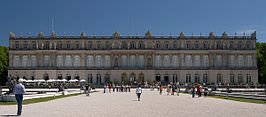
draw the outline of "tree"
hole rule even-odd
[[[256,43],[257,55],[257,59],[258,75],[258,82],[261,84],[266,84],[266,43],[260,42],[262,43],[258,42]]]
[[[8,68],[9,59],[8,54],[8,48],[4,46],[0,46],[0,85],[5,85],[6,81],[7,83]]]

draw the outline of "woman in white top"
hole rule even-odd
[[[139,84],[136,90],[136,92],[138,99],[138,101],[140,101],[140,97],[142,92],[142,89]]]

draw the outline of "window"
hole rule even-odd
[[[17,40],[15,43],[15,49],[19,49],[19,42]]]
[[[208,42],[206,40],[204,43],[204,49],[208,49]]]
[[[234,74],[230,74],[230,83],[234,84],[235,82],[234,78]]]
[[[200,83],[200,78],[199,74],[195,74],[194,79],[195,84],[196,83]]]
[[[125,41],[123,41],[122,44],[122,49],[128,49],[128,43]]]
[[[76,49],[80,49],[80,44],[77,40],[75,43],[75,47]]]
[[[26,41],[24,41],[23,46],[24,49],[27,49],[28,47],[28,42]]]
[[[175,40],[173,43],[173,49],[177,49],[177,42]]]
[[[242,47],[242,42],[240,40],[238,43],[238,49],[241,49]]]
[[[251,83],[252,81],[251,76],[252,75],[248,74],[246,76],[246,83]]]
[[[177,74],[173,74],[173,83],[179,82],[177,76]]]
[[[44,49],[49,49],[49,41],[46,41],[44,47]]]
[[[156,48],[159,49],[160,49],[160,42],[158,40],[156,43]]]
[[[130,44],[130,48],[132,49],[136,49],[136,43],[133,41],[131,41]]]
[[[32,49],[36,49],[36,42],[34,41],[32,41]]]
[[[106,49],[110,49],[111,45],[110,47],[110,42],[108,41],[106,41],[105,44]]]
[[[71,43],[72,42],[68,41],[66,43],[66,49],[70,49],[71,47]]]
[[[164,43],[164,49],[169,49],[169,43],[170,42],[166,41]]]
[[[191,81],[191,75],[190,74],[186,74],[186,83],[190,83]]]
[[[199,42],[197,40],[195,43],[195,49],[198,49],[199,47]]]
[[[187,49],[191,49],[191,45],[190,41],[187,41],[186,46]]]
[[[92,74],[88,74],[88,83],[93,83],[93,79]]]
[[[248,41],[246,43],[246,49],[251,49],[251,43],[252,42]]]
[[[63,57],[61,56],[57,56],[57,67],[62,67],[63,65]]]
[[[99,41],[97,41],[96,49],[97,47],[97,49],[101,49],[101,42]]]
[[[92,41],[88,41],[88,49],[93,49],[93,45]]]
[[[96,79],[97,77],[96,82],[98,84],[102,83],[101,82],[101,74],[97,74],[97,75]]]
[[[152,49],[153,47],[153,43],[152,42],[148,42],[147,48]]]
[[[76,55],[74,57],[74,61],[73,66],[75,67],[79,67],[80,65],[80,56]]]
[[[105,83],[110,83],[110,75],[109,74],[105,74]]]
[[[234,49],[234,42],[232,41],[229,42],[229,47],[230,49]]]
[[[46,67],[50,66],[50,57],[47,55],[45,55],[43,60],[44,60],[43,64],[44,62],[43,66]]]
[[[58,47],[56,48],[61,49],[63,48],[63,45],[61,41],[58,42]]]
[[[220,74],[217,74],[217,83],[222,83],[223,82],[223,78],[222,74],[218,73]]]
[[[144,42],[142,41],[139,42],[139,47],[140,49],[144,49],[145,47]]]
[[[208,74],[203,74],[203,83],[208,83]]]
[[[243,83],[243,75],[242,74],[238,74],[238,83]]]

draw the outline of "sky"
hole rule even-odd
[[[132,35],[143,35],[149,30],[155,35],[177,35],[181,32],[183,32],[187,35],[199,35],[200,33],[203,35],[207,35],[211,32],[213,32],[217,35],[221,35],[224,31],[231,35],[237,34],[242,36],[245,32],[248,35],[255,31],[257,32],[257,41],[262,42],[266,42],[266,0],[0,0],[0,45],[4,45],[8,46],[9,32],[13,32],[17,35],[29,35],[36,36],[38,32],[42,32],[46,35],[50,35],[53,29],[58,35],[62,35],[65,33],[68,35],[80,35],[81,32],[86,32],[88,36],[93,34],[100,35],[111,35],[116,31],[123,35],[131,34]]]

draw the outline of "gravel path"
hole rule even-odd
[[[192,99],[190,95],[184,94],[180,94],[180,96],[168,96],[164,93],[163,95],[159,95],[157,91],[144,90],[141,97],[141,101],[137,101],[134,91],[125,93],[120,92],[110,93],[103,94],[102,92],[93,93],[89,98],[83,95],[54,100],[50,101],[26,105],[23,106],[23,111],[22,116],[29,117],[163,117],[190,117],[194,116],[201,117],[261,117],[266,115],[266,104],[256,104],[240,102],[233,101],[220,99],[210,98],[205,97],[197,98]],[[10,106],[0,106],[0,116],[7,116],[16,114],[16,105]]]

